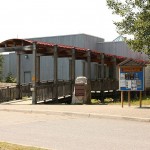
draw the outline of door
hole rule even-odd
[[[28,83],[31,82],[31,71],[25,71],[24,74],[24,83]]]

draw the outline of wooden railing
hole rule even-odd
[[[48,81],[46,82],[42,82],[38,83],[37,87],[36,91],[37,89],[37,94],[36,92],[37,96],[37,102],[45,100],[44,101],[51,99],[53,99],[54,87],[54,83],[52,81]]]
[[[39,101],[43,101],[52,100],[56,97],[54,97],[56,91],[55,90],[54,86],[56,86],[53,81],[47,81],[49,82],[44,82],[38,83],[37,90],[37,102]],[[66,95],[70,95],[72,94],[71,91],[72,84],[71,81],[67,81],[61,80],[62,81],[58,81],[57,87],[58,91],[58,97],[65,97]]]
[[[20,96],[21,98],[25,97],[29,96],[28,97],[32,96],[32,91],[31,93],[30,89],[32,85],[33,84],[23,84],[19,86],[2,87],[0,89],[0,103],[5,102],[6,102],[18,99],[19,97],[18,98],[19,88],[20,90]]]
[[[55,86],[58,86],[57,87],[58,91],[58,97],[62,97],[64,98],[69,95],[71,96],[72,94],[72,82],[70,81],[59,80],[57,85],[53,85],[55,84],[54,83],[53,81],[48,81],[37,83],[37,87],[36,91],[37,97],[37,102],[51,100],[53,100],[55,95]],[[32,95],[31,89],[32,85],[31,83],[28,84],[23,84],[19,86],[15,86],[7,87],[0,88],[0,103],[14,100],[18,98],[19,88],[20,90],[19,98],[20,98],[33,96]],[[117,90],[119,86],[119,85],[118,81],[114,80],[106,79],[108,80],[99,80],[91,81],[91,91],[102,91]]]
[[[108,79],[105,79],[101,80],[95,80],[91,81],[91,91],[102,91],[117,90],[119,87],[119,81],[115,80]]]
[[[16,94],[17,88],[15,87],[4,87],[0,89],[0,103],[10,101],[14,99],[16,99]]]

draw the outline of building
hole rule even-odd
[[[9,93],[8,100],[13,99],[20,99],[24,96],[32,94],[32,103],[35,104],[40,101],[53,100],[58,102],[60,97],[67,99],[67,95],[68,96],[72,97],[75,81],[76,76],[86,76],[88,85],[88,91],[94,91],[95,96],[98,90],[103,100],[104,98],[103,93],[106,91],[115,91],[119,89],[118,64],[128,58],[145,66],[148,60],[147,54],[140,53],[134,52],[128,48],[126,44],[122,41],[105,42],[104,39],[84,34],[75,34],[77,35],[72,35],[49,37],[26,39],[11,39],[0,43],[0,52],[10,52],[14,51],[17,53],[12,53],[4,56],[4,78],[9,73],[13,73],[13,76],[17,78],[17,85],[14,89],[14,93],[12,97],[12,92],[4,92]],[[90,103],[91,99],[91,92],[86,92],[89,93],[87,99],[87,103]],[[5,94],[2,94],[2,98],[6,99]],[[32,82],[32,85],[27,83]]]
[[[70,46],[83,48],[93,50],[112,55],[120,56],[130,58],[136,59],[149,60],[148,59],[147,55],[136,52],[134,52],[128,48],[128,47],[123,41],[119,41],[105,42],[103,38],[101,38],[85,34],[77,34],[73,35],[66,35],[62,36],[44,37],[27,39],[30,40],[39,41],[43,42],[59,44],[68,45]],[[21,83],[26,83],[31,82],[32,70],[32,55],[30,54],[26,54],[21,56]],[[42,56],[40,65],[41,67],[40,79],[41,81],[48,80],[53,80],[53,60],[52,56]],[[11,53],[9,54],[4,56],[3,74],[4,78],[10,73],[15,77],[16,77],[16,71],[17,73],[16,66],[16,53]],[[58,58],[58,80],[69,80],[70,76],[69,67],[71,60],[68,58]],[[86,70],[85,72],[86,64],[84,60],[76,60],[76,72],[75,76],[86,76]],[[91,72],[91,77],[94,81],[95,78],[101,78],[100,70],[101,68],[100,63],[98,67],[96,63],[92,63]],[[112,76],[112,67],[109,67],[106,63],[105,66],[104,77],[107,78],[111,78]],[[99,72],[97,76],[95,76],[95,71]]]

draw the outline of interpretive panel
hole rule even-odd
[[[143,67],[137,66],[123,66],[125,67],[120,67],[119,76],[119,89],[122,91],[144,91],[144,74]]]
[[[75,96],[85,96],[85,84],[75,84]]]

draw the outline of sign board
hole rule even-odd
[[[83,84],[79,83],[81,84],[75,84],[75,96],[85,96],[85,84]]]
[[[142,66],[120,66],[119,73],[119,89],[122,91],[144,91],[144,70]]]

